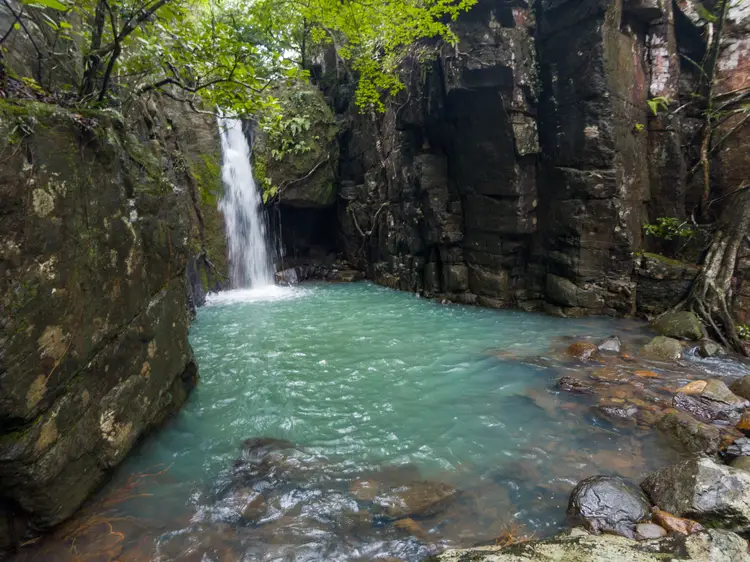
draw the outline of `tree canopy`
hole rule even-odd
[[[0,31],[0,48],[6,51],[14,35],[27,35],[40,57],[68,59],[74,83],[68,85],[69,93],[79,104],[123,103],[154,90],[196,107],[213,108],[227,115],[244,115],[275,106],[274,87],[286,81],[307,77],[311,58],[327,48],[333,49],[338,60],[357,80],[356,102],[359,107],[382,109],[383,96],[395,93],[402,87],[397,74],[398,64],[408,47],[419,39],[433,37],[454,41],[449,23],[477,0],[21,0],[1,0],[14,19],[9,29]]]

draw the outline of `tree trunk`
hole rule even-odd
[[[702,269],[694,281],[689,295],[686,301],[678,306],[687,308],[698,315],[713,335],[727,347],[746,355],[748,355],[738,336],[733,316],[731,312],[732,298],[732,279],[737,265],[738,255],[745,238],[750,232],[750,189],[746,186],[741,186],[727,202],[720,219],[719,224],[702,264]]]

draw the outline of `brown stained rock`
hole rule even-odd
[[[422,526],[418,522],[411,518],[406,518],[398,520],[394,523],[394,526],[406,532],[419,539],[423,539],[426,537],[426,533]]]
[[[590,359],[598,350],[597,345],[587,342],[577,342],[570,345],[567,350],[568,354],[578,359],[585,361]]]
[[[660,376],[659,374],[653,371],[647,370],[637,370],[633,372],[635,376],[643,378],[659,378]]]
[[[605,368],[598,369],[590,373],[590,378],[599,382],[616,383],[626,383],[630,378],[629,373],[626,371],[611,367],[603,367]]]
[[[708,382],[704,380],[697,380],[686,384],[676,390],[676,392],[688,395],[700,395],[708,384]]]
[[[742,414],[739,422],[737,424],[735,428],[745,433],[750,432],[750,410],[745,410]]]
[[[733,468],[740,469],[745,471],[750,472],[750,456],[744,456],[740,457],[735,458],[737,459],[732,460],[730,464]]]
[[[664,528],[668,532],[686,535],[703,530],[704,528],[701,524],[693,520],[676,516],[673,514],[662,510],[655,506],[651,508],[652,521]]]

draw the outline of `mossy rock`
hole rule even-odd
[[[693,341],[701,340],[703,336],[703,327],[698,317],[694,313],[687,311],[678,311],[676,312],[668,312],[661,316],[651,324],[652,328],[661,335],[673,338],[685,339]]]
[[[681,358],[682,354],[682,345],[678,340],[663,336],[658,336],[653,339],[641,349],[641,353],[647,357],[655,360],[666,361],[673,361]]]
[[[279,138],[270,136],[261,131],[256,132],[253,149],[253,171],[256,181],[264,191],[272,197],[277,194],[280,202],[301,207],[326,207],[335,203],[335,173],[338,165],[339,151],[337,143],[338,127],[333,114],[322,92],[316,87],[305,82],[297,81],[273,93],[279,98],[282,109],[282,119],[286,121],[298,118],[308,126],[294,134],[294,141],[299,148],[283,150]]]

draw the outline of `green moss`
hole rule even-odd
[[[669,258],[660,254],[645,252],[640,252],[639,255],[643,257],[649,258],[663,263],[667,265],[681,267],[698,267],[693,264],[687,262],[683,262],[675,259]]]
[[[221,169],[218,155],[202,154],[198,160],[189,165],[189,171],[196,182],[200,199],[201,205],[215,207],[222,194]]]

